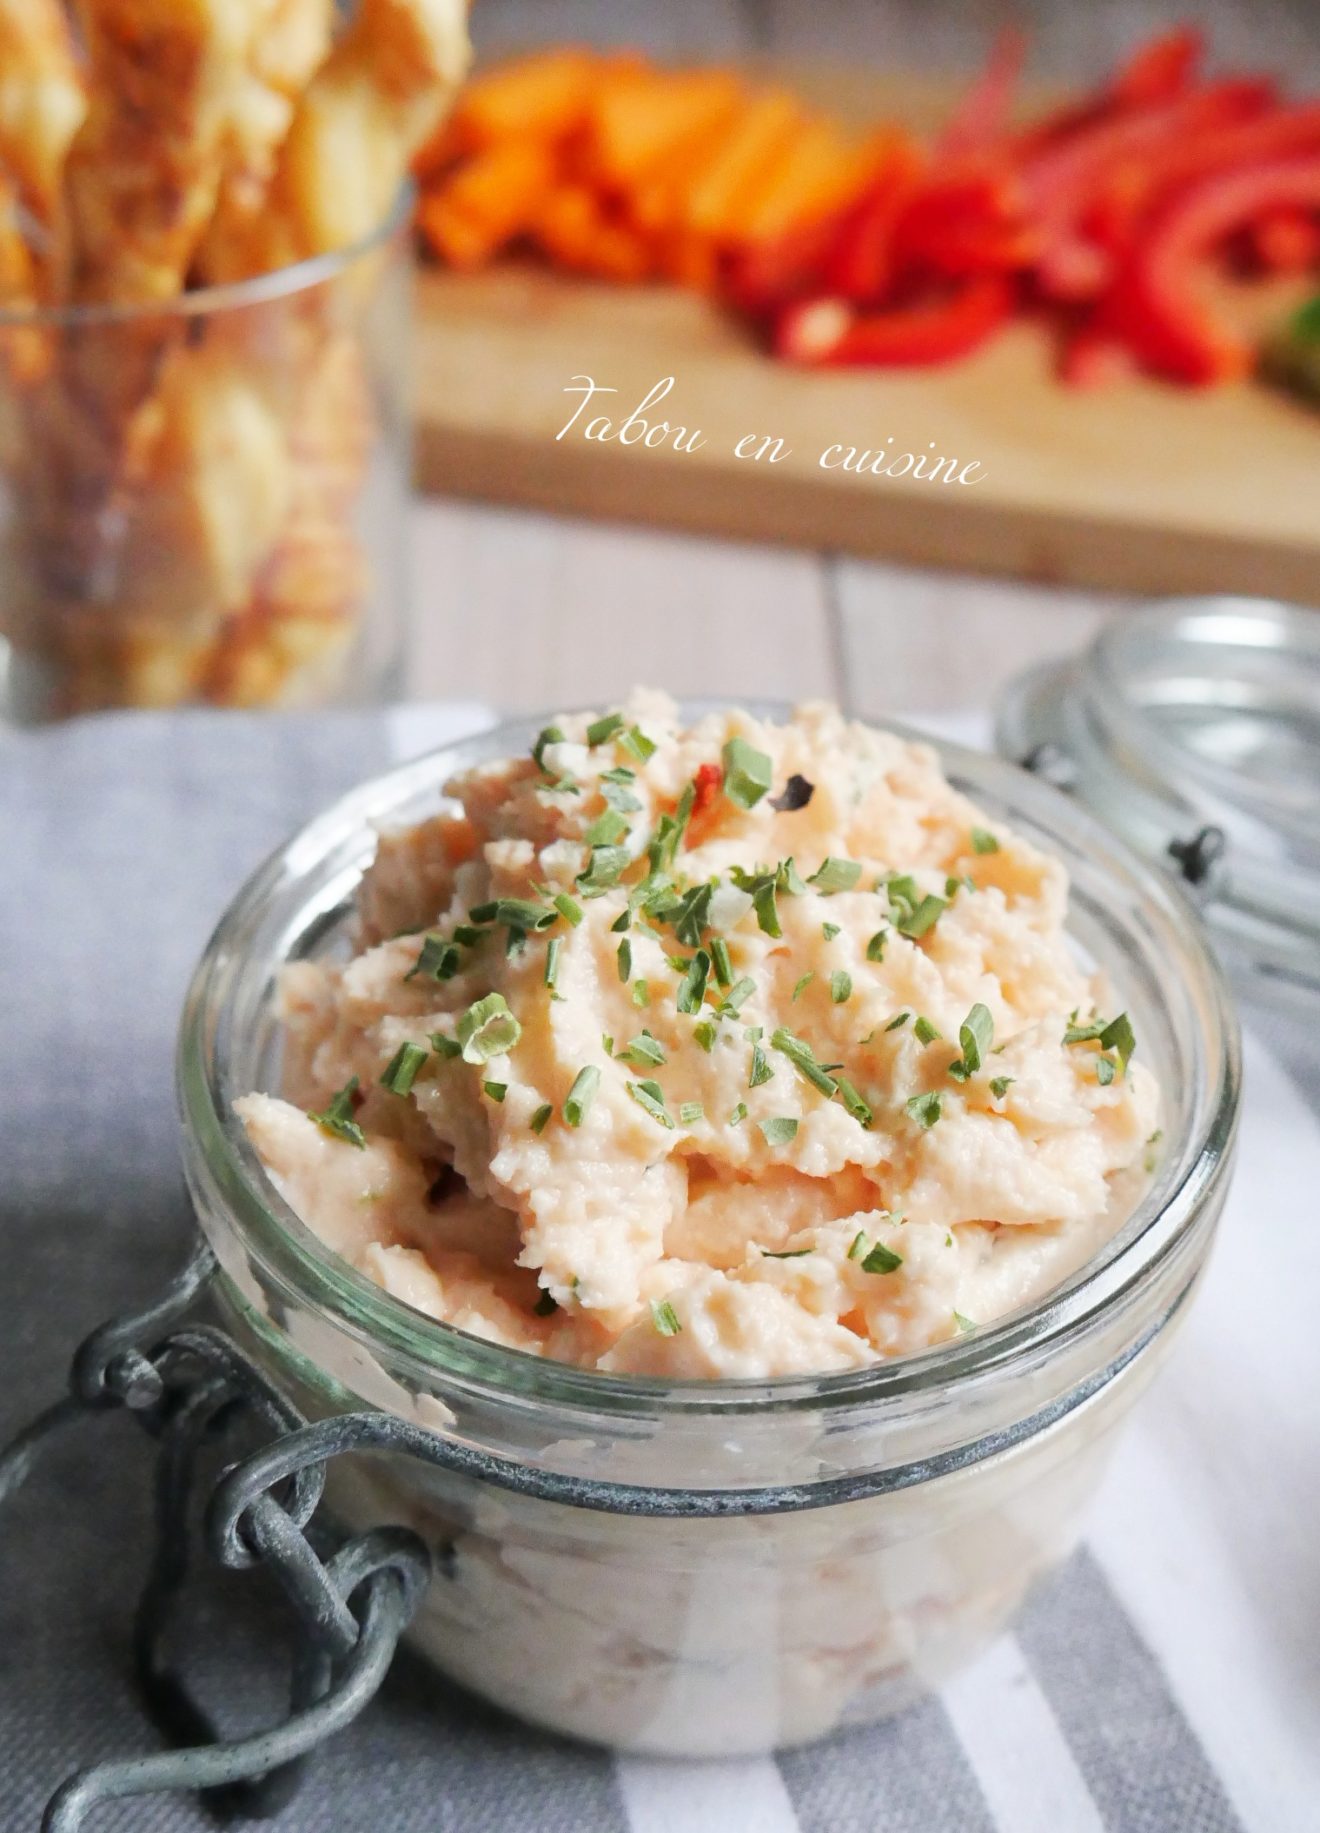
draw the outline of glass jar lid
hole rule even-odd
[[[1114,618],[1081,656],[1029,670],[1009,683],[997,709],[996,740],[1000,752],[1065,787],[1139,851],[1182,877],[1195,894],[1229,968],[1252,992],[1291,1000],[1301,993],[1320,1000],[1320,612],[1247,598],[1209,597],[1172,600]]]

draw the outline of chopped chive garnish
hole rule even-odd
[[[994,834],[981,826],[972,826],[971,831],[971,843],[973,852],[978,855],[987,855],[997,853],[1000,849],[1000,843]]]
[[[620,736],[619,741],[622,748],[639,762],[645,764],[655,752],[656,744],[635,725]]]
[[[627,785],[636,781],[636,772],[626,766],[615,766],[601,773],[601,781],[619,785]]]
[[[806,895],[807,885],[802,879],[796,867],[794,859],[790,856],[779,864],[775,874],[776,889],[787,894],[797,896]]]
[[[942,1035],[938,1029],[925,1016],[918,1016],[914,1026],[914,1033],[921,1044],[927,1045],[934,1041],[940,1040]]]
[[[614,846],[624,838],[628,831],[628,822],[615,808],[607,807],[587,828],[583,837],[586,844],[594,848]]]
[[[941,1097],[938,1091],[930,1091],[909,1098],[905,1104],[905,1112],[924,1130],[931,1128],[941,1117]]]
[[[1115,1074],[1115,1065],[1111,1058],[1103,1054],[1098,1054],[1096,1058],[1096,1080],[1102,1086],[1109,1086],[1113,1082]]]
[[[613,1057],[614,1051],[614,1039],[612,1035],[607,1033],[602,1033],[601,1040],[603,1050],[607,1057]]]
[[[1126,1013],[1120,1013],[1101,1033],[1100,1042],[1103,1049],[1114,1051],[1121,1071],[1125,1073],[1129,1061],[1136,1048],[1136,1041],[1131,1023]]]
[[[474,947],[484,939],[485,933],[481,928],[468,924],[460,924],[455,927],[453,934],[453,940],[460,945],[467,947]]]
[[[380,1077],[381,1084],[395,1094],[404,1096],[409,1095],[418,1072],[427,1059],[428,1053],[427,1049],[413,1042],[404,1042],[399,1047]]]
[[[820,1066],[810,1045],[781,1026],[773,1032],[770,1042],[772,1047],[787,1057],[802,1077],[830,1099],[836,1093],[837,1085],[832,1077]]]
[[[904,1010],[896,1015],[884,1028],[886,1032],[896,1031],[906,1024],[911,1015],[910,1011]]]
[[[814,970],[810,970],[801,976],[794,986],[791,996],[791,1002],[796,1002],[801,994],[815,978]]]
[[[823,895],[831,895],[853,889],[861,876],[861,865],[855,861],[827,856],[816,872],[808,877],[807,883],[813,886]]]
[[[729,1127],[737,1127],[747,1118],[748,1110],[746,1104],[740,1101],[731,1112],[728,1123]]]
[[[672,815],[662,815],[648,846],[648,858],[653,873],[661,873],[671,869],[682,843],[695,801],[695,784],[689,783],[685,788]]]
[[[521,1026],[501,994],[493,992],[472,1004],[457,1022],[456,1034],[464,1061],[481,1064],[514,1048],[521,1035]]]
[[[580,924],[583,918],[582,906],[566,893],[559,893],[553,899],[554,907],[559,913],[574,928]]]
[[[623,729],[624,721],[622,715],[616,712],[604,716],[589,725],[586,734],[586,741],[589,747],[595,747],[605,742]]]
[[[601,1077],[600,1069],[594,1065],[588,1065],[579,1071],[565,1100],[563,1112],[566,1123],[575,1128],[580,1126],[588,1113],[595,1098]]]
[[[565,734],[559,727],[552,725],[542,729],[532,749],[532,756],[539,769],[545,771],[546,767],[544,763],[544,752],[548,745],[565,742]]]
[[[773,1078],[774,1071],[759,1043],[753,1046],[748,1086],[753,1088],[764,1084]]]
[[[772,779],[772,765],[769,756],[757,750],[740,737],[733,737],[726,742],[722,751],[724,773],[723,782],[724,793],[739,807],[750,810],[769,791]]]
[[[868,961],[877,962],[883,962],[888,932],[888,930],[879,930],[871,937],[866,947],[866,957]]]
[[[309,1111],[308,1117],[326,1133],[360,1149],[365,1149],[366,1141],[363,1131],[354,1118],[354,1099],[359,1087],[359,1080],[356,1075],[332,1097],[324,1111]]]
[[[824,940],[831,941],[840,934],[840,929],[839,925],[828,922],[822,923],[822,935]]]
[[[450,979],[458,972],[460,965],[460,952],[455,943],[439,935],[429,933],[425,938],[419,955],[414,965],[404,976],[405,982],[419,976],[441,981]]]
[[[667,1111],[663,1091],[658,1083],[652,1079],[626,1083],[629,1095],[654,1119],[667,1128],[672,1129],[675,1123]]]
[[[831,998],[834,1004],[843,1004],[851,997],[853,986],[851,977],[846,971],[837,970],[831,974],[830,983]]]
[[[544,984],[553,991],[557,985],[562,947],[562,937],[554,937],[548,941],[544,967]]]
[[[946,900],[929,893],[912,910],[900,915],[895,925],[901,934],[913,940],[919,939],[930,931],[948,906]]]
[[[617,954],[617,961],[618,975],[620,981],[626,984],[631,977],[632,967],[632,950],[630,940],[625,936],[618,945]]]
[[[746,1002],[756,991],[756,982],[749,976],[743,976],[738,979],[720,1002],[718,1009],[721,1015],[736,1016]]]
[[[858,1256],[858,1250],[865,1244],[865,1237],[864,1232],[859,1231],[850,1245],[846,1257],[850,1260],[856,1260]]]
[[[689,946],[697,946],[701,941],[709,922],[709,909],[715,886],[709,882],[694,887],[686,893],[674,908],[672,918],[676,934],[679,940]]]
[[[977,1323],[955,1310],[952,1315],[956,1327],[961,1335],[977,1329]]]
[[[784,789],[778,797],[772,798],[771,804],[778,812],[796,812],[808,805],[814,792],[814,785],[802,775],[794,773],[787,779]]]
[[[601,793],[611,809],[622,815],[640,812],[643,806],[641,802],[624,781],[618,779],[614,772],[605,773],[601,781]],[[627,775],[628,783],[633,779],[630,771]]]
[[[547,1317],[556,1313],[559,1308],[557,1302],[549,1291],[545,1290],[540,1295],[533,1309],[536,1316]]]
[[[962,1052],[962,1058],[950,1066],[949,1073],[955,1080],[964,1081],[982,1067],[983,1061],[990,1051],[993,1038],[993,1019],[987,1007],[978,1001],[970,1010],[959,1031],[959,1041]]]
[[[676,999],[678,1012],[694,1015],[701,1010],[711,965],[711,956],[704,950],[698,950],[686,965],[686,971],[677,992]]]
[[[871,1126],[873,1119],[872,1109],[846,1077],[836,1077],[839,1098],[847,1113],[865,1129]]]
[[[798,1119],[787,1116],[774,1116],[762,1120],[757,1123],[769,1147],[790,1143],[796,1136],[799,1126]]]
[[[429,1040],[433,1053],[443,1059],[455,1059],[462,1055],[462,1045],[456,1038],[437,1031],[429,1034]]]
[[[804,1256],[814,1251],[811,1246],[794,1250],[773,1251],[761,1248],[760,1252],[764,1258],[783,1260]]]
[[[491,1080],[483,1081],[483,1088],[488,1097],[498,1104],[503,1103],[507,1092],[507,1084]]]
[[[1002,1098],[1006,1093],[1008,1088],[1015,1081],[1014,1077],[1001,1076],[992,1079],[989,1084],[991,1094],[996,1098]]]
[[[628,1062],[637,1067],[654,1067],[662,1065],[668,1060],[664,1045],[645,1029],[618,1053],[618,1060]]]
[[[723,989],[727,989],[731,986],[733,977],[731,961],[728,945],[724,938],[718,937],[713,940],[710,949],[713,967],[718,985]]]
[[[714,1022],[707,1020],[699,1023],[694,1027],[693,1034],[694,1039],[703,1051],[709,1053],[713,1051],[718,1033],[718,1027]]]
[[[640,1008],[645,1008],[650,1004],[649,985],[645,978],[637,978],[632,985],[631,996],[634,1005]]]
[[[696,1102],[681,1103],[678,1113],[679,1119],[682,1124],[689,1126],[697,1124],[704,1120],[704,1109],[701,1103]]]
[[[656,1331],[663,1336],[673,1336],[680,1333],[682,1326],[672,1305],[668,1300],[656,1301],[652,1299],[650,1307],[653,1325]]]
[[[592,847],[588,866],[577,878],[576,883],[585,890],[598,892],[608,888],[616,883],[630,862],[627,848],[615,845]]]
[[[869,1274],[888,1274],[897,1270],[903,1263],[902,1256],[892,1251],[882,1243],[877,1242],[870,1249],[860,1263],[863,1271]]]
[[[532,1132],[538,1135],[542,1133],[553,1114],[552,1104],[546,1103],[538,1107],[531,1116],[529,1123]]]

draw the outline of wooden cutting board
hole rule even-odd
[[[770,361],[738,320],[702,299],[670,288],[613,288],[511,264],[474,277],[424,270],[419,283],[418,434],[420,483],[437,493],[916,562],[1139,592],[1233,591],[1320,603],[1320,415],[1253,382],[1200,392],[1135,378],[1098,391],[1071,391],[1053,379],[1050,341],[1040,326],[1017,324],[981,354],[940,370],[812,373]],[[943,117],[953,92],[904,80],[793,70],[788,80],[859,123],[900,116],[922,126]],[[840,463],[846,448],[956,460],[967,484],[855,473]],[[673,388],[641,418],[701,433],[682,451],[668,438],[585,439],[587,422],[602,414],[617,428],[667,376]],[[1227,300],[1236,315],[1268,323],[1297,293],[1271,285]],[[581,398],[573,382],[586,375],[603,389],[558,438]],[[754,457],[765,440],[782,440],[782,458]]]

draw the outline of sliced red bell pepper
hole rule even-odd
[[[1243,263],[1250,272],[1269,274],[1300,274],[1320,266],[1320,220],[1312,213],[1294,206],[1273,209],[1245,227],[1242,238]]]
[[[819,293],[829,264],[855,214],[856,206],[851,204],[845,208],[797,226],[774,238],[744,245],[728,255],[722,276],[722,289],[731,304],[752,316],[770,316],[795,299]]]
[[[959,102],[936,144],[937,157],[947,157],[985,148],[997,140],[1005,133],[1028,48],[1027,36],[1020,29],[1011,25],[1003,28],[996,37],[986,66]]]
[[[1160,207],[1125,264],[1104,304],[1105,326],[1121,335],[1148,369],[1190,383],[1205,384],[1241,376],[1253,366],[1253,346],[1223,323],[1198,291],[1197,283],[1208,254],[1241,226],[1279,209],[1320,210],[1320,153],[1307,158],[1277,161],[1214,175],[1178,193]]]
[[[854,301],[871,301],[879,298],[891,284],[895,269],[894,228],[919,188],[924,159],[915,145],[908,145],[858,200],[847,217],[822,270],[818,290]]]
[[[1108,88],[1109,97],[1121,107],[1148,107],[1172,100],[1189,88],[1199,66],[1204,48],[1203,35],[1198,28],[1188,23],[1180,25],[1138,47],[1111,79]]]
[[[914,192],[895,225],[893,242],[896,267],[903,269],[924,268],[955,277],[978,271],[1011,271],[1026,266],[1039,246],[1034,229],[1026,220],[1024,192],[1018,174],[996,157],[936,168]]]
[[[789,307],[775,322],[772,345],[777,356],[799,363],[816,366],[906,366],[936,364],[967,355],[985,343],[1010,314],[1015,294],[1011,282],[1000,274],[974,275],[930,300],[865,311],[840,298],[821,298]]]

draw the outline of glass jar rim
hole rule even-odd
[[[0,308],[0,333],[23,330],[79,330],[129,323],[192,319],[264,304],[311,291],[334,279],[370,254],[389,243],[410,220],[416,197],[416,182],[409,176],[401,183],[384,218],[372,231],[343,247],[323,252],[247,278],[186,290],[162,300]]]
[[[184,1135],[196,1149],[190,1172],[201,1173],[235,1225],[241,1242],[292,1300],[315,1306],[345,1337],[370,1355],[385,1351],[425,1382],[455,1380],[492,1398],[551,1404],[585,1416],[676,1417],[872,1407],[880,1400],[948,1396],[982,1376],[1011,1369],[1029,1353],[1073,1338],[1166,1263],[1195,1221],[1228,1159],[1239,1110],[1241,1067],[1237,1019],[1226,981],[1189,898],[1109,829],[1046,782],[993,754],[976,752],[886,720],[881,729],[933,748],[944,768],[1045,821],[1061,816],[1118,877],[1156,905],[1175,933],[1210,1027],[1211,1083],[1173,1187],[1150,1186],[1101,1252],[1036,1302],[945,1343],[855,1370],[765,1378],[674,1380],[581,1368],[475,1337],[398,1301],[323,1243],[273,1186],[232,1107],[226,1076],[233,1019],[232,984],[276,889],[307,879],[335,845],[354,839],[359,857],[340,867],[316,904],[289,911],[281,940],[312,937],[330,926],[369,858],[378,828],[413,796],[440,791],[454,770],[526,749],[547,716],[508,721],[374,776],[305,824],[250,875],[221,918],[197,966],[185,1002],[178,1039],[176,1087]],[[742,702],[755,716],[781,720],[793,712],[788,702]],[[722,709],[727,702],[689,700],[680,708],[687,718]],[[267,963],[266,988],[290,954],[278,950]]]

